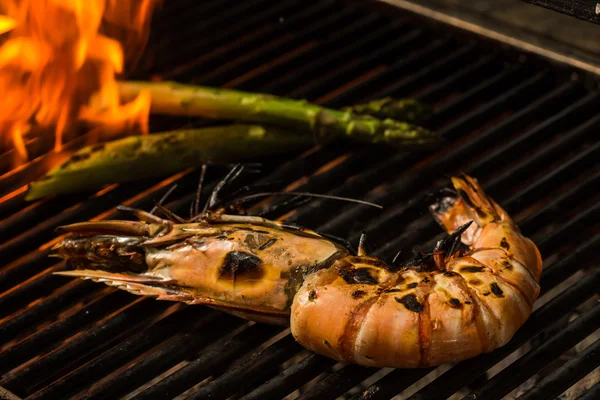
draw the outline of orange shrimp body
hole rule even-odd
[[[443,198],[430,207],[435,217],[451,235],[439,242],[433,253],[398,267],[366,255],[361,245],[356,257],[343,247],[308,229],[252,216],[240,216],[208,211],[197,220],[181,221],[179,217],[167,221],[140,210],[125,209],[138,217],[139,221],[103,221],[79,223],[60,228],[59,232],[80,234],[63,240],[54,247],[56,256],[66,259],[73,269],[59,274],[102,282],[136,294],[192,304],[204,304],[253,321],[291,326],[291,333],[301,345],[339,361],[369,366],[410,368],[437,365],[469,358],[504,345],[529,316],[539,292],[541,257],[535,245],[521,234],[506,212],[484,194],[474,178],[451,178],[457,193]],[[457,248],[461,240],[469,249],[461,253]]]
[[[531,314],[533,303],[539,294],[539,281],[542,265],[541,255],[533,242],[523,236],[508,214],[484,193],[475,179],[466,176],[451,179],[458,194],[456,198],[444,197],[429,208],[449,234],[463,226],[460,238],[469,249],[461,255],[459,251],[445,252],[438,249],[422,264],[406,266],[400,270],[364,253],[340,259],[330,267],[309,275],[296,295],[291,309],[291,332],[300,344],[318,353],[346,363],[355,363],[366,366],[405,368],[425,367],[463,360],[505,345]]]

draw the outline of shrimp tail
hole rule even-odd
[[[437,222],[450,234],[458,230],[466,224],[472,221],[474,222],[464,233],[462,237],[462,242],[467,245],[471,245],[477,232],[486,225],[493,222],[506,222],[518,229],[506,212],[491,198],[485,193],[476,179],[467,175],[463,174],[460,177],[456,176],[451,177],[454,190],[443,189],[437,199],[429,208]]]
[[[535,278],[539,279],[542,268],[542,259],[539,250],[531,240],[523,236],[519,228],[506,211],[485,193],[476,179],[465,174],[451,177],[453,190],[444,189],[429,208],[434,217],[447,232],[452,233],[464,226],[470,221],[474,221],[462,234],[461,240],[463,244],[476,248],[500,248],[510,256],[529,268]]]

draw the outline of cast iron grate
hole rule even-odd
[[[444,148],[430,155],[337,144],[316,148],[290,160],[268,160],[262,176],[250,175],[240,183],[273,182],[275,187],[348,196],[374,201],[385,206],[385,212],[317,200],[296,208],[278,201],[269,218],[281,217],[356,242],[361,231],[366,229],[373,254],[390,258],[398,249],[430,245],[442,234],[425,210],[429,193],[447,184],[446,175],[461,170],[478,177],[485,189],[516,217],[525,234],[535,239],[545,258],[541,297],[531,318],[509,344],[495,352],[451,366],[414,370],[382,370],[340,365],[304,350],[281,328],[247,322],[204,307],[190,307],[140,298],[100,285],[50,275],[66,266],[47,257],[57,225],[93,218],[114,218],[118,203],[149,209],[174,183],[178,185],[168,206],[177,212],[187,213],[197,179],[197,171],[185,171],[168,179],[114,187],[98,192],[25,203],[22,194],[6,197],[0,205],[0,385],[22,398],[190,398],[281,398],[291,394],[303,399],[345,398],[384,399],[401,393],[412,399],[443,399],[459,393],[473,398],[500,399],[519,387],[525,399],[553,399],[598,368],[598,343],[593,335],[600,325],[600,307],[595,299],[599,282],[598,259],[599,150],[597,141],[599,92],[588,88],[561,68],[386,7],[362,6],[363,2],[283,0],[278,2],[221,0],[199,1],[168,1],[154,23],[152,44],[138,75],[261,91],[317,101],[334,107],[384,96],[414,96],[434,104],[437,112],[430,124],[449,141]],[[0,196],[19,189],[48,157],[42,144],[31,143],[31,150],[42,158],[17,170],[9,170],[11,151],[0,154]],[[153,130],[197,122],[155,118]],[[599,384],[594,385],[582,398],[596,398]]]

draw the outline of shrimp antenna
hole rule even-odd
[[[396,254],[393,259],[392,261],[392,265],[396,265],[396,263],[398,260],[403,250],[404,249],[400,249]]]
[[[197,188],[195,199],[192,203],[190,207],[190,219],[199,214],[200,201],[207,168],[207,164],[203,164],[201,169],[199,181]]]
[[[262,197],[271,196],[281,195],[302,196],[308,197],[329,199],[349,202],[356,203],[382,209],[383,206],[370,202],[362,200],[343,197],[322,194],[318,194],[305,192],[265,192],[261,193],[258,193],[245,196],[237,199],[235,202],[243,202]],[[232,204],[232,203],[225,204],[225,206]]]
[[[360,256],[366,256],[365,241],[366,243],[366,232],[362,232],[360,236],[357,252],[357,255]]]
[[[137,218],[141,221],[152,223],[161,224],[165,222],[164,220],[157,216],[151,213],[142,210],[127,206],[123,205],[118,205],[116,208],[118,211],[127,213],[132,215]]]
[[[177,215],[167,208],[160,204],[157,204],[155,207],[162,212],[166,216],[173,221],[175,221],[182,224],[187,222],[186,220]]]
[[[163,205],[166,200],[173,192],[177,187],[177,184],[173,184],[168,190],[155,205],[152,209],[151,208],[150,214],[155,214],[155,213],[159,207]]]
[[[224,178],[220,181],[217,184],[213,190],[209,199],[204,206],[203,213],[209,209],[213,208],[218,201],[222,190],[225,186],[229,184],[239,176],[244,169],[244,165],[240,164],[236,164]]]

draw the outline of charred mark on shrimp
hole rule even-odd
[[[424,307],[421,303],[419,303],[416,297],[417,296],[413,294],[409,294],[401,298],[395,297],[395,300],[399,303],[403,305],[409,310],[417,313],[421,313],[423,311]]]
[[[478,272],[482,272],[485,270],[485,266],[465,266],[467,267],[463,267],[459,270],[462,272],[469,272],[473,273]]]
[[[252,254],[240,251],[232,251],[227,254],[223,263],[219,271],[219,279],[233,281],[235,282],[237,278],[243,278],[249,280],[262,278],[264,274],[262,267],[262,260]]]
[[[451,298],[449,301],[450,306],[453,308],[461,308],[461,303],[459,299],[455,298]]]
[[[357,290],[352,293],[352,298],[357,299],[358,299],[366,295],[366,292],[361,290]]]
[[[500,245],[503,248],[507,250],[510,250],[510,246],[508,242],[504,236],[501,240]]]
[[[374,285],[378,284],[378,280],[371,276],[369,268],[358,268],[356,269],[340,269],[339,273],[346,283],[353,284],[365,284]]]
[[[491,290],[493,294],[499,297],[503,297],[503,292],[497,283],[492,283],[490,286]]]
[[[511,263],[507,260],[503,260],[499,262],[504,268],[508,270],[512,270],[513,267]]]

